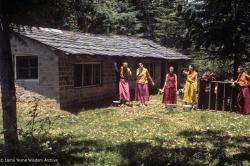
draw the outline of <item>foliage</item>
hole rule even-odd
[[[80,31],[90,32],[95,33],[112,33],[130,35],[134,35],[151,39],[163,45],[167,45],[170,47],[181,47],[183,38],[183,32],[185,28],[184,22],[178,14],[176,9],[179,4],[183,5],[185,1],[181,0],[163,0],[165,1],[157,0],[151,0],[147,1],[143,0],[134,1],[126,0],[112,0],[108,1],[99,1],[89,6],[87,10],[91,10],[89,13],[87,18],[83,18],[85,21],[83,26],[83,22],[81,22],[77,25]],[[78,6],[86,6],[86,1],[79,1]],[[84,9],[79,11],[80,15],[84,15],[87,11]],[[88,27],[88,29],[84,28],[81,27]],[[87,19],[88,23],[85,23]]]
[[[139,11],[138,16],[139,19],[142,25],[138,32],[142,37],[145,37],[153,40],[163,45],[167,45],[169,47],[179,47],[183,44],[181,40],[185,40],[183,35],[185,28],[184,22],[178,13],[177,6],[182,5],[184,5],[184,1],[165,0],[147,1],[142,0],[140,1],[136,1],[135,5],[137,10]]]
[[[249,72],[250,74],[250,62],[246,63],[245,64],[244,68],[248,74]]]
[[[205,48],[206,50],[212,58],[216,57],[222,59],[230,59],[234,61],[234,70],[236,73],[236,70],[241,61],[250,60],[249,46],[250,40],[250,32],[249,28],[250,22],[250,10],[249,12],[250,1],[246,0],[236,1],[238,0],[216,0],[212,1],[208,0],[194,0],[191,4],[189,9],[186,10],[186,24],[189,30],[188,36],[194,43],[197,49],[201,48]]]
[[[101,3],[96,5],[96,17],[99,22],[101,22],[102,30],[104,30],[99,32],[103,33],[104,31],[108,33],[113,32],[111,33],[125,34],[130,35],[135,33],[139,25],[136,24],[138,24],[138,20],[136,16],[137,15],[137,11],[133,9],[135,8],[129,4],[128,1],[106,1],[105,3]]]
[[[52,123],[49,117],[48,116],[44,117],[39,117],[39,112],[38,108],[39,100],[36,100],[34,105],[28,113],[28,117],[30,118],[23,128],[19,128],[18,130],[19,138],[20,136],[22,140],[26,140],[30,143],[25,147],[21,147],[26,149],[26,151],[31,151],[28,153],[21,153],[22,157],[27,158],[32,156],[28,156],[32,153],[35,156],[40,156],[42,152],[52,148],[49,145],[50,141],[47,140],[47,137],[50,136],[51,125]]]
[[[233,61],[229,59],[225,60],[217,59],[211,59],[211,58],[206,52],[202,51],[193,51],[192,54],[192,63],[195,67],[195,69],[199,72],[199,76],[202,76],[205,72],[209,71],[215,74],[216,74],[217,77],[216,78],[220,80],[229,80],[233,78],[233,70],[232,65],[233,67]]]
[[[170,47],[182,47],[184,40],[186,43],[186,38],[184,34],[185,28],[185,23],[177,9],[178,6],[185,5],[185,0],[138,0],[134,1],[128,0],[110,0],[106,1],[88,0],[33,0],[35,1],[27,0],[23,0],[21,1],[16,1],[6,4],[6,12],[11,14],[9,15],[11,22],[18,24],[22,24],[38,26],[52,27],[62,29],[74,30],[93,33],[111,33],[127,35],[134,35],[151,39],[163,45],[166,45]]]
[[[20,1],[13,1],[9,4],[11,11],[11,20],[16,23],[50,27],[93,33],[112,33],[126,35],[131,35],[148,38],[168,47],[173,47],[186,54],[196,54],[197,51],[185,51],[191,47],[191,39],[196,49],[204,49],[211,59],[227,59],[232,62],[236,61],[235,68],[241,62],[243,63],[249,60],[249,13],[248,7],[250,3],[245,0],[240,1],[232,0],[215,0],[217,1],[201,0],[188,1],[184,0],[136,0],[134,1],[128,0],[55,0],[24,0]],[[199,50],[200,54],[205,51]]]

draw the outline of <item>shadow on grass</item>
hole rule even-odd
[[[193,153],[205,151],[202,149],[195,149],[187,147],[177,148],[170,148],[159,146],[153,146],[149,143],[142,143],[128,142],[126,143],[121,145],[120,150],[120,155],[121,153],[123,159],[120,165],[122,166],[125,165],[137,166],[141,165],[150,166],[155,165],[159,166],[172,165],[197,165],[198,163],[199,162],[194,162],[194,160],[190,161],[190,157],[191,157]]]
[[[231,136],[227,133],[223,131],[217,130],[209,130],[205,131],[184,131],[178,134],[181,136],[185,138],[190,144],[195,144],[195,147],[200,147],[205,144],[209,144],[212,145],[212,149],[206,152],[209,152],[211,156],[211,159],[216,160],[217,160],[218,164],[218,165],[233,164],[240,165],[244,162],[248,162],[248,165],[250,165],[250,137],[246,136]],[[233,151],[237,149],[237,152]],[[231,149],[231,151],[228,150]]]
[[[28,139],[21,141],[20,145],[22,153],[22,157],[31,158],[51,158],[58,159],[60,165],[87,165],[91,164],[93,165],[97,164],[101,165],[103,160],[109,160],[110,158],[104,156],[110,153],[117,154],[121,158],[114,158],[114,160],[119,160],[119,165],[123,166],[128,165],[134,166],[141,165],[149,166],[177,165],[242,165],[245,163],[249,164],[250,160],[250,137],[238,136],[231,136],[223,131],[215,130],[208,130],[206,131],[185,131],[181,132],[176,136],[183,138],[187,142],[184,144],[178,144],[173,140],[169,140],[157,138],[154,139],[154,144],[147,142],[141,142],[129,141],[116,145],[109,143],[104,140],[77,140],[70,136],[62,137],[48,137],[37,143],[33,143]],[[85,153],[94,155],[88,157],[84,156]],[[98,157],[97,153],[101,153],[103,155]],[[233,149],[232,154],[229,149]]]
[[[73,106],[63,107],[62,110],[66,111],[75,115],[76,115],[83,111],[92,111],[94,109],[101,109],[106,108],[112,106],[112,99],[108,99],[110,98],[103,100],[101,101],[103,102],[99,102],[93,101],[95,102],[90,102],[82,104],[76,104]]]
[[[186,131],[180,132],[177,136],[184,138],[186,141],[186,145],[176,146],[171,146],[172,144],[167,142],[163,139],[156,138],[155,141],[160,144],[156,146],[153,146],[149,143],[145,143],[127,142],[119,146],[121,156],[122,154],[123,161],[120,165],[156,165],[160,166],[167,165],[219,165],[217,166],[226,165],[250,165],[250,137],[242,136],[231,136],[223,131],[217,130],[208,130],[206,131]],[[166,144],[166,147],[161,145]]]
[[[93,153],[97,153],[101,151],[105,151],[107,152],[113,150],[110,146],[101,141],[75,140],[71,136],[53,137],[43,137],[41,140],[38,135],[35,137],[39,139],[39,142],[35,142],[33,138],[27,138],[23,140],[19,141],[19,146],[20,152],[17,158],[30,159],[56,159],[56,162],[34,163],[28,163],[28,165],[63,165],[67,166],[72,165],[87,165],[96,159],[90,157],[86,158],[84,157],[84,153],[92,152]],[[3,145],[0,145],[0,158],[3,158]],[[20,163],[8,163],[11,165],[20,165]]]

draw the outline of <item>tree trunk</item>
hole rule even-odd
[[[2,102],[3,118],[3,122],[4,144],[4,157],[9,158],[10,158],[14,157],[18,155],[18,143],[17,128],[16,105],[15,83],[14,82],[13,59],[11,52],[10,42],[9,23],[7,17],[3,14],[1,12],[1,5],[0,8],[0,75],[1,91],[2,95],[1,98]]]

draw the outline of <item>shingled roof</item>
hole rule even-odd
[[[162,46],[151,41],[146,39],[131,37],[115,35],[102,35],[90,34],[68,31],[61,30],[48,28],[42,28],[34,27],[30,28],[24,27],[15,31],[20,34],[27,37],[35,40],[49,46],[62,51],[70,55],[74,54],[81,55],[93,55],[116,56],[139,57],[145,57],[156,58],[177,60],[178,59],[190,59],[184,55]]]

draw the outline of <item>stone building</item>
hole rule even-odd
[[[169,65],[174,65],[177,69],[188,57],[174,51],[161,46],[149,40],[132,37],[113,35],[97,35],[89,34],[45,28],[30,27],[24,27],[13,33],[11,40],[11,47],[15,62],[15,79],[17,87],[17,98],[21,101],[27,101],[30,97],[39,98],[49,103],[58,108],[65,109],[74,106],[90,103],[94,104],[107,100],[111,101],[117,99],[118,89],[118,76],[116,70],[120,65],[124,61],[128,62],[133,74],[130,84],[132,93],[133,94],[135,82],[135,74],[138,62],[142,62],[148,68],[150,73],[155,81],[156,87],[161,88],[163,82],[165,78],[165,74]]]

